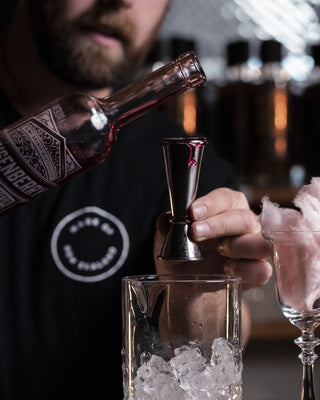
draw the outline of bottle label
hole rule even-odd
[[[63,112],[57,103],[53,107],[11,128],[6,129],[1,132],[0,151],[0,212],[17,204],[25,202],[57,185],[68,177],[81,169],[81,165],[74,158],[66,145],[66,139],[60,134],[56,124],[54,116],[61,115]]]

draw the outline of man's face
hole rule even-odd
[[[115,86],[124,79],[131,76],[142,63],[160,27],[168,5],[169,0],[28,0],[30,15],[40,55],[48,67],[57,75],[68,82],[86,89],[94,89],[109,86]]]

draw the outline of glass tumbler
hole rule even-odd
[[[242,373],[241,320],[240,278],[234,276],[216,275],[143,275],[123,278],[122,292],[123,342],[122,354],[123,358],[123,383],[125,400],[150,400],[229,399],[238,400],[242,398],[241,377]]]

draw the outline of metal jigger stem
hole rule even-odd
[[[188,216],[188,208],[195,199],[198,186],[201,165],[204,147],[207,142],[205,138],[189,137],[191,138],[170,138],[164,139],[162,144],[165,163],[167,181],[169,192],[171,211],[170,227],[160,254],[157,258],[168,260],[198,260],[202,259],[200,249],[198,244],[190,240],[188,236],[188,226],[190,223]]]

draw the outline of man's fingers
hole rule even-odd
[[[262,260],[247,260],[243,259],[239,260],[235,260],[229,259],[224,265],[224,272],[228,274],[237,275],[242,278],[242,283],[241,285],[243,290],[247,290],[253,287],[262,286],[266,284],[269,280],[272,275],[272,267],[268,261]]]
[[[250,233],[245,235],[227,238],[221,241],[218,247],[218,250],[221,255],[232,258],[237,259],[243,258],[244,259],[262,259],[270,257],[270,247],[266,240],[264,240],[260,233]]]
[[[193,222],[190,227],[190,236],[196,241],[201,241],[213,238],[228,236],[240,235],[248,233],[259,232],[260,230],[260,225],[255,214],[251,210],[245,209],[237,209],[210,217],[205,220]]]
[[[199,198],[192,203],[189,210],[192,220],[196,221],[200,221],[209,218],[210,216],[217,215],[223,213],[227,211],[238,209],[248,209],[249,207],[247,199],[243,193],[226,188],[221,188],[214,190],[204,196]]]

